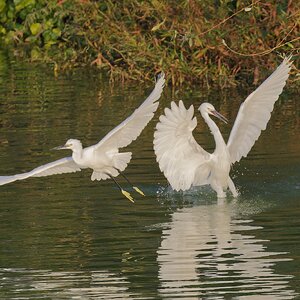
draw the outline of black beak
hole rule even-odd
[[[228,124],[228,119],[226,118],[221,114],[215,110],[213,112],[212,110],[212,115],[213,115],[219,119],[227,124]]]

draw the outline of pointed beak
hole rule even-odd
[[[60,145],[62,146],[58,146],[51,149],[52,150],[58,150],[69,149],[65,146],[67,145]]]
[[[210,113],[219,119],[227,124],[228,124],[228,119],[226,118],[221,114],[215,110]]]

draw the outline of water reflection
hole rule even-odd
[[[0,269],[0,290],[8,292],[0,293],[1,299],[19,299],[20,296],[30,295],[30,299],[44,299],[51,297],[51,299],[134,299],[134,294],[128,291],[130,284],[126,278],[108,271],[64,272],[55,272],[48,270],[7,269]]]
[[[180,298],[245,299],[289,299],[295,294],[289,284],[299,293],[299,234],[300,230],[299,205],[300,141],[298,137],[300,128],[299,115],[300,109],[299,92],[287,89],[275,106],[268,128],[256,143],[249,156],[235,167],[236,182],[247,200],[242,203],[218,205],[214,204],[215,195],[209,189],[203,190],[201,196],[206,203],[193,203],[195,193],[184,194],[183,201],[191,201],[193,207],[172,210],[183,202],[180,195],[161,195],[159,204],[155,196],[157,186],[167,184],[156,163],[152,147],[153,131],[159,116],[172,100],[183,99],[187,105],[194,103],[196,107],[208,99],[229,119],[234,120],[240,103],[250,91],[225,90],[209,91],[196,87],[189,91],[184,87],[174,94],[170,89],[165,89],[158,112],[139,138],[128,150],[135,154],[126,174],[147,193],[146,197],[138,199],[131,207],[114,189],[111,182],[90,182],[90,172],[67,176],[59,175],[47,178],[38,178],[0,187],[0,299],[141,299]],[[1,175],[19,173],[58,158],[63,154],[48,150],[70,137],[82,139],[85,145],[93,144],[130,114],[151,90],[151,83],[141,85],[131,84],[111,86],[103,74],[89,69],[79,70],[71,74],[60,74],[56,79],[52,67],[27,64],[8,59],[5,53],[0,51],[0,148]],[[198,113],[197,141],[208,151],[214,148],[214,141]],[[231,127],[224,124],[220,127],[225,137],[229,134]],[[260,194],[265,204],[262,214],[262,203],[250,200]],[[163,223],[171,218],[171,223],[162,227],[152,225]],[[293,257],[292,263],[285,263],[284,258]],[[281,274],[294,274],[293,280]],[[255,218],[252,223],[247,214]],[[282,250],[291,253],[283,255]]]
[[[282,262],[289,259],[282,253],[269,252],[266,248],[267,240],[260,240],[255,237],[255,232],[263,228],[252,225],[252,220],[236,218],[235,215],[239,209],[239,203],[227,203],[203,205],[179,209],[173,213],[171,222],[163,231],[161,244],[158,250],[159,277],[161,284],[159,292],[161,296],[178,297],[183,293],[191,297],[205,296],[223,300],[222,295],[233,296],[239,296],[239,299],[294,299],[295,292],[289,287],[290,276],[277,274],[274,267],[277,262]]]

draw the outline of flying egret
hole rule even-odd
[[[275,103],[282,91],[288,78],[291,67],[291,57],[284,58],[280,65],[255,91],[251,93],[241,105],[227,143],[226,144],[216,124],[209,116],[212,115],[227,123],[227,119],[215,110],[214,106],[208,103],[201,104],[199,110],[215,139],[215,151],[211,154],[204,150],[195,140],[192,133],[197,125],[197,120],[194,116],[194,108],[192,104],[187,110],[181,100],[177,106],[173,101],[171,104],[171,109],[167,108],[164,111],[164,115],[160,116],[154,135],[154,149],[160,169],[164,174],[173,189],[177,191],[181,190],[184,191],[189,189],[193,186],[205,185],[209,184],[220,199],[226,196],[225,190],[229,188],[234,197],[238,197],[238,193],[232,180],[229,175],[231,165],[239,161],[242,157],[246,157],[263,130],[265,130]]]
[[[68,149],[72,150],[72,156],[63,158],[36,168],[29,172],[8,176],[0,176],[0,186],[18,180],[22,180],[31,177],[39,177],[57,174],[76,172],[86,168],[91,168],[93,172],[90,180],[104,180],[111,178],[116,184],[124,196],[134,203],[133,198],[130,193],[123,189],[120,185],[114,178],[120,174],[130,183],[126,176],[121,172],[125,170],[132,157],[132,152],[126,152],[120,153],[119,149],[128,145],[137,138],[152,118],[159,104],[157,101],[160,97],[164,87],[165,79],[164,72],[158,76],[154,89],[145,101],[126,119],[120,124],[112,130],[100,141],[97,144],[84,148],[79,140],[75,139],[70,139],[62,146],[54,148],[55,150]],[[140,189],[131,185],[134,190],[140,194],[144,195]]]

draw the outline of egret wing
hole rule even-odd
[[[25,179],[29,177],[39,177],[52,175],[56,174],[69,173],[80,171],[81,169],[74,161],[71,157],[66,157],[47,164],[41,166],[34,169],[29,172],[8,176],[0,176],[0,185],[3,185],[17,180],[21,180]]]
[[[253,92],[245,100],[240,107],[238,114],[228,140],[227,147],[230,155],[231,163],[234,163],[240,160],[244,156],[245,158],[260,135],[262,130],[265,130],[275,103],[282,91],[288,78],[292,62],[290,61],[291,57],[289,57],[284,59],[277,69]]]
[[[158,102],[156,102],[160,97],[163,90],[164,85],[165,81],[165,77],[164,73],[161,73],[152,92],[142,104],[126,119],[120,124],[108,133],[99,143],[95,145],[95,149],[104,149],[121,148],[127,146],[139,136],[141,132],[146,126],[152,118],[158,106]]]
[[[168,180],[174,190],[187,190],[193,185],[199,185],[206,184],[210,171],[209,160],[211,155],[203,149],[195,140],[192,133],[197,124],[197,120],[194,116],[194,108],[192,104],[187,110],[182,101],[179,101],[179,105],[175,105],[175,101],[171,103],[171,109],[167,108],[164,110],[165,114],[160,116],[154,136],[154,149],[160,169]]]

